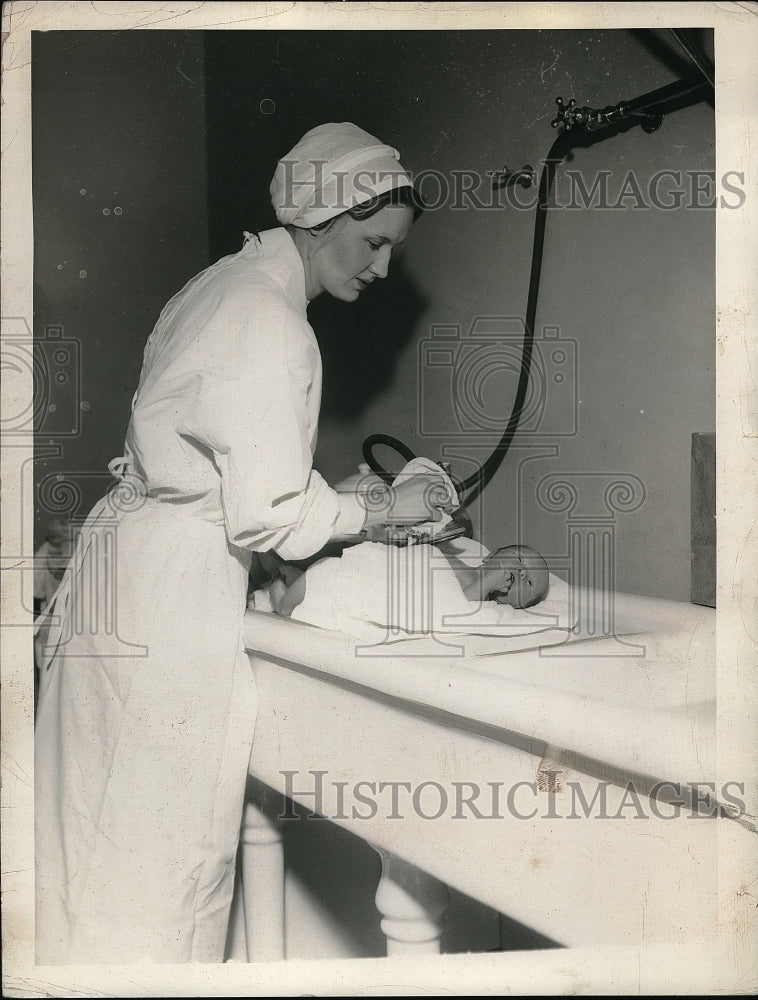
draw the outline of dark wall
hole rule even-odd
[[[48,353],[52,383],[48,400],[57,410],[42,414],[42,429],[52,434],[38,438],[38,455],[44,455],[47,441],[54,441],[60,455],[38,461],[38,533],[51,513],[85,514],[110,483],[106,463],[121,452],[145,342],[163,305],[192,275],[209,263],[205,139],[204,34],[176,31],[57,31],[32,33],[32,115],[34,227],[34,336],[57,335],[68,341],[69,361],[59,366],[52,348]],[[66,483],[56,485],[53,474],[64,474]],[[74,510],[72,489],[82,491]],[[56,376],[68,374],[67,383],[56,383]]]
[[[428,32],[316,31],[216,32],[209,33],[206,41],[208,112],[208,150],[211,250],[215,258],[238,248],[244,228],[266,228],[277,225],[269,200],[269,185],[277,162],[311,127],[328,121],[351,121],[391,144],[404,118],[418,126],[415,92],[402,81],[408,65],[418,74],[444,75],[452,39],[446,32],[441,49]],[[398,257],[387,280],[365,293],[357,303],[344,304],[323,296],[309,306],[309,318],[318,336],[324,364],[322,425],[338,427],[339,442],[320,450],[317,462],[332,483],[353,472],[360,457],[360,444],[352,429],[371,403],[383,394],[392,395],[398,357],[415,338],[417,322],[427,302],[421,285],[410,279]],[[426,161],[421,150],[415,163],[403,161],[409,169],[422,168]],[[428,65],[418,60],[425,45],[433,50]]]
[[[208,154],[211,249],[214,257],[238,249],[240,228],[255,224],[260,228],[277,225],[269,201],[269,185],[278,159],[292,147],[306,131],[326,121],[353,121],[369,132],[382,131],[380,138],[391,143],[391,134],[385,135],[387,124],[405,116],[413,102],[413,95],[403,91],[397,72],[411,59],[419,72],[434,72],[433,67],[418,65],[418,53],[423,46],[435,45],[428,32],[317,31],[213,31],[206,36]]]
[[[620,474],[645,491],[639,508],[615,514],[616,586],[628,591],[688,601],[690,565],[689,509],[691,433],[715,428],[715,212],[686,204],[668,211],[628,197],[617,209],[577,208],[551,213],[548,223],[537,322],[571,343],[576,366],[563,386],[577,415],[573,434],[550,440],[554,453],[547,461],[530,458],[534,435],[523,434],[472,514],[481,539],[493,549],[521,532],[558,566],[567,556],[567,516],[540,507],[535,491],[546,475],[567,472],[601,489],[606,477]],[[602,108],[667,84],[695,71],[667,31],[474,31],[212,32],[207,41],[211,245],[214,256],[238,247],[241,228],[272,225],[267,189],[276,160],[308,129],[324,121],[351,120],[398,148],[406,165],[417,173],[435,171],[449,184],[456,171],[471,171],[482,181],[475,194],[487,200],[487,171],[541,164],[556,134],[550,127],[558,95]],[[396,435],[418,453],[437,459],[451,445],[454,470],[465,476],[488,454],[494,435],[457,436],[449,418],[451,387],[432,381],[420,358],[433,327],[449,323],[467,331],[479,316],[524,316],[535,212],[497,204],[477,209],[450,196],[418,222],[407,244],[394,257],[390,276],[349,306],[319,298],[309,310],[324,356],[324,393],[317,465],[332,483],[355,471],[364,437],[377,431]],[[605,171],[612,203],[630,174],[644,194],[660,171],[677,171],[686,188],[688,173],[714,170],[714,105],[705,101],[669,114],[659,132],[648,136],[638,127],[574,152],[559,174],[560,197],[567,201],[566,170],[581,176],[588,190]],[[490,414],[507,420],[516,385],[493,378],[484,388]],[[436,201],[438,189],[430,179],[423,192]],[[385,450],[379,457],[398,468],[399,459]],[[711,33],[699,33],[706,50],[712,47]],[[557,396],[551,395],[551,413],[562,408]]]
[[[79,471],[85,510],[107,485],[106,461],[120,451],[145,340],[163,304],[194,272],[241,245],[242,232],[275,225],[267,194],[276,161],[306,130],[321,122],[351,120],[398,148],[411,171],[436,171],[449,181],[456,171],[472,171],[485,183],[488,170],[541,163],[555,135],[550,126],[558,94],[601,107],[669,83],[691,69],[665,31],[446,31],[55,32],[35,34],[33,71],[36,333],[54,324],[79,345],[82,369],[75,410],[83,433],[63,440],[63,455],[40,464],[43,473]],[[579,415],[575,434],[561,439],[553,459],[524,466],[525,451],[513,450],[472,514],[484,544],[496,548],[522,531],[558,565],[566,552],[566,516],[548,513],[535,499],[537,482],[551,472],[633,476],[645,485],[645,504],[616,518],[617,586],[623,590],[688,600],[691,433],[712,431],[715,425],[714,212],[704,209],[657,210],[627,200],[618,210],[578,209],[550,214],[537,320],[575,344],[578,361],[572,389]],[[446,200],[418,222],[387,277],[350,305],[319,299],[309,309],[324,358],[324,393],[317,465],[332,483],[355,470],[365,435],[379,431],[395,434],[418,452],[436,458],[452,443],[454,469],[464,475],[486,455],[492,436],[462,442],[446,431],[451,389],[431,382],[420,358],[431,330],[441,323],[468,329],[478,316],[524,316],[534,213],[507,206],[461,207]],[[645,187],[662,170],[706,172],[714,167],[713,107],[703,102],[669,115],[660,131],[648,137],[638,127],[575,153],[567,165],[591,187],[599,171],[610,171],[612,192],[630,172]],[[493,382],[486,387],[491,413],[507,416],[513,389]],[[58,386],[58,420],[72,403]]]
[[[546,438],[524,432],[472,513],[481,539],[491,549],[520,536],[537,547],[563,573],[569,554],[569,532],[613,521],[615,586],[622,591],[687,601],[690,593],[690,446],[692,433],[715,430],[715,215],[712,198],[691,199],[688,177],[703,176],[716,167],[713,103],[701,102],[669,114],[658,132],[648,135],[637,127],[575,151],[559,171],[556,198],[561,206],[572,205],[566,184],[569,170],[582,178],[588,190],[605,174],[612,206],[628,177],[642,197],[626,197],[617,208],[563,207],[549,213],[537,315],[537,338],[550,328],[574,351],[575,366],[551,365],[552,350],[540,349],[545,371],[546,415],[565,436]],[[424,49],[425,73],[408,60],[396,67],[394,85],[410,99],[392,131],[395,144],[411,162],[450,177],[454,171],[540,166],[553,141],[557,95],[602,109],[665,85],[693,72],[668,32],[550,30],[546,31],[461,33],[457,39],[433,38]],[[419,350],[434,325],[453,324],[468,332],[478,316],[523,316],[526,305],[534,223],[534,210],[455,208],[449,201],[421,221],[403,253],[406,269],[429,302],[408,347],[397,359],[392,390],[372,403],[358,421],[354,434],[384,430],[407,440],[414,427],[413,447],[433,458],[448,443],[457,444],[447,416],[450,391],[421,366]],[[570,483],[580,497],[575,511],[551,510],[539,488],[550,476]],[[678,208],[657,208],[647,193],[662,171],[672,171],[684,196]],[[515,386],[493,376],[484,385],[487,413],[507,418]],[[466,470],[465,457],[484,458],[493,436],[478,434],[454,447],[453,467]],[[609,511],[603,491],[614,482],[629,484],[629,504]],[[339,452],[342,428],[325,426],[321,439],[326,454]],[[420,416],[428,427],[451,428],[449,434],[421,434]],[[542,444],[556,452],[532,457]],[[569,403],[577,416],[570,428]]]

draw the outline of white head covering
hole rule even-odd
[[[313,227],[396,187],[412,186],[412,179],[400,164],[398,151],[350,122],[322,124],[307,132],[291,151],[279,161],[269,189],[277,218],[282,225],[290,224],[303,228]]]

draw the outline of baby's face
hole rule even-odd
[[[544,598],[549,586],[549,571],[544,559],[534,548],[524,545],[512,545],[500,549],[490,555],[485,561],[485,565],[497,567],[500,580],[496,589],[490,593],[488,599],[517,608],[525,608],[535,604]]]
[[[69,541],[69,528],[66,522],[55,520],[49,525],[47,535],[47,540],[52,548],[57,551],[62,551]]]

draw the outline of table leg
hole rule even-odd
[[[398,956],[416,954],[439,954],[444,912],[448,901],[448,890],[444,884],[411,864],[386,851],[377,849],[382,859],[382,872],[376,895],[376,905],[382,917],[381,927],[387,939],[387,956]]]
[[[281,824],[257,803],[248,799],[245,804],[241,832],[241,852],[242,886],[247,954],[248,962],[280,960],[284,958],[284,866]]]

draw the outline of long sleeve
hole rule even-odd
[[[353,498],[339,497],[312,467],[321,391],[321,361],[313,334],[305,319],[276,288],[258,284],[222,298],[197,343],[204,354],[202,370],[197,373],[192,401],[184,415],[181,431],[211,451],[221,479],[221,498],[227,534],[233,544],[261,551],[274,549],[286,559],[301,559],[319,550],[335,532],[359,532],[365,511]]]

